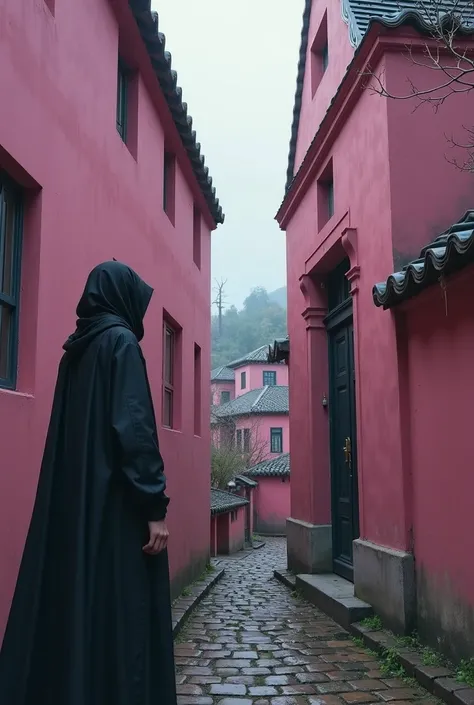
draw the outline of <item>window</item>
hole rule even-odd
[[[328,67],[329,63],[328,31],[327,18],[327,12],[326,12],[311,47],[311,82],[312,96],[314,97],[321,81]]]
[[[250,429],[246,428],[245,430],[244,428],[243,443],[243,449],[245,453],[249,453],[250,451]]]
[[[240,450],[242,449],[242,430],[240,429],[236,431],[236,441],[237,449]]]
[[[229,402],[230,400],[230,391],[221,391],[220,399],[220,403],[221,405]]]
[[[175,377],[176,349],[176,332],[165,322],[163,337],[163,425],[169,428],[174,428]]]
[[[55,0],[45,0],[45,3],[48,8],[53,16],[54,18],[55,10]]]
[[[19,304],[22,234],[22,198],[20,190],[7,178],[0,175],[0,387],[15,389],[17,372],[18,352]]]
[[[238,516],[238,512],[235,510],[231,512],[231,522],[233,523],[237,521]]]
[[[271,428],[270,431],[271,453],[283,453],[283,428]]]
[[[241,378],[240,376],[241,382],[241,389],[245,389],[246,387],[246,372],[244,371],[245,372],[241,372]]]
[[[276,384],[276,371],[264,371],[263,374],[263,386],[275,386]]]
[[[194,435],[199,436],[201,435],[201,349],[199,345],[195,344],[194,347]]]
[[[195,205],[193,213],[193,260],[198,269],[201,269],[201,214],[198,208]]]
[[[164,156],[163,179],[163,209],[174,226],[175,218],[175,188],[176,166],[175,155],[165,150]]]
[[[127,129],[128,107],[129,79],[128,71],[122,61],[119,59],[118,65],[117,88],[116,124],[118,132],[123,142],[127,144]]]
[[[331,160],[324,170],[318,182],[318,229],[321,230],[328,221],[334,216],[335,212],[334,180],[333,175],[333,162]]]

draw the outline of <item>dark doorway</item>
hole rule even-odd
[[[332,493],[333,567],[334,572],[349,580],[353,581],[353,540],[359,537],[359,516],[357,478],[354,343],[352,305],[348,282],[345,275],[349,268],[349,262],[345,261],[328,277],[328,303],[329,311],[326,321],[329,344],[329,369],[330,393],[329,404]]]

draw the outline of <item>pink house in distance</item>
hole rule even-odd
[[[263,346],[238,359],[211,372],[211,389],[212,401],[217,403],[212,408],[211,419],[213,440],[216,444],[230,443],[240,448],[246,457],[249,468],[247,474],[259,483],[254,494],[254,529],[257,533],[274,534],[284,534],[286,530],[286,520],[289,515],[289,416],[288,393],[288,368],[284,364],[268,362],[268,346]],[[282,468],[281,457],[287,458],[284,472],[270,470],[275,460],[275,467]]]
[[[470,657],[474,651],[474,560],[474,522],[471,503],[474,492],[471,445],[474,386],[471,359],[474,348],[473,297],[474,226],[472,176],[449,164],[445,135],[460,135],[463,115],[474,115],[474,93],[457,94],[434,112],[426,105],[413,112],[413,101],[382,99],[367,89],[368,74],[383,75],[389,92],[400,96],[410,92],[410,84],[430,87],[434,72],[420,65],[428,44],[434,53],[439,48],[417,3],[409,1],[307,0],[304,15],[286,193],[276,218],[287,236],[288,311],[289,345],[275,344],[270,360],[289,359],[292,448],[291,517],[288,522],[288,565],[317,602],[329,583],[362,609],[373,607],[387,625],[399,633],[417,629],[423,639],[455,658]],[[457,3],[471,15],[458,34],[459,52],[472,47],[472,3]],[[417,61],[406,58],[407,44]],[[443,63],[453,60],[440,49]]]
[[[155,14],[145,0],[82,0],[76,4],[57,0],[4,0],[1,4],[0,81],[0,277],[0,639],[3,632],[32,509],[62,344],[75,326],[75,309],[89,271],[99,262],[115,258],[130,264],[155,290],[146,319],[144,344],[172,503],[169,514],[172,585],[174,595],[201,573],[209,559],[210,451],[208,390],[210,350],[210,262],[211,232],[224,219],[172,66]]]

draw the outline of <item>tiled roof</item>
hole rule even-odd
[[[268,364],[268,345],[264,345],[229,363],[228,363],[227,367],[234,369],[248,364]]]
[[[235,374],[234,370],[226,366],[221,366],[211,371],[211,382],[233,382],[235,379]]]
[[[238,496],[226,491],[215,489],[211,489],[211,514],[214,515],[232,511],[249,503],[245,498]]]
[[[385,282],[376,284],[373,288],[373,298],[375,305],[387,309],[405,300],[415,296],[427,287],[440,281],[441,277],[445,276],[466,266],[474,261],[474,209],[466,213],[462,219],[437,238],[430,244],[423,248],[418,259],[414,260],[404,267],[401,271],[391,274]]]
[[[262,462],[250,468],[246,472],[246,474],[251,477],[285,477],[290,475],[290,453],[286,453],[274,458]]]
[[[429,33],[431,28],[427,14],[419,0],[340,0],[342,17],[349,27],[349,39],[354,49],[358,49],[372,22],[377,22],[388,28],[393,28],[405,25],[412,25],[421,33]],[[303,23],[297,72],[297,79],[291,131],[285,193],[289,191],[295,176],[295,161],[306,64],[312,0],[306,0],[303,16]],[[459,30],[461,34],[471,34],[474,28],[474,11],[472,0],[440,0],[436,4],[435,17],[438,7],[440,12],[444,10],[447,14],[455,8],[455,14],[461,15],[461,26]],[[318,133],[334,101],[335,95],[316,133]],[[347,68],[343,81],[349,72],[353,62]]]
[[[223,405],[213,408],[213,415],[216,420],[252,414],[289,414],[288,386],[267,386],[262,388],[252,390]]]
[[[272,364],[283,362],[288,362],[289,358],[290,347],[289,340],[289,335],[288,337],[275,340],[273,346],[269,346],[268,353],[268,362]]]
[[[253,480],[252,480],[244,475],[239,475],[235,477],[235,482],[238,484],[244,485],[249,487],[254,488],[258,486],[258,483]]]
[[[129,4],[151,61],[152,66],[166,100],[176,126],[191,163],[196,178],[216,224],[224,223],[224,216],[207,166],[194,130],[192,119],[187,110],[187,103],[182,100],[182,90],[177,84],[177,73],[172,68],[171,54],[165,50],[165,35],[159,31],[158,20],[158,13],[151,11],[151,0],[129,0]]]

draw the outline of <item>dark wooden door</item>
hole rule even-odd
[[[354,341],[352,318],[346,319],[329,331],[330,380],[331,384],[329,405],[330,415],[332,497],[333,555],[333,568],[334,572],[349,580],[353,580],[353,552],[352,543],[359,535],[359,524],[357,478],[355,395]]]

